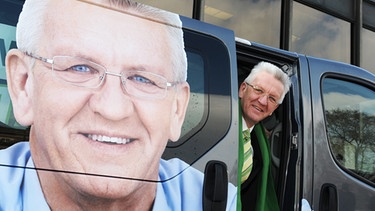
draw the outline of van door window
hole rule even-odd
[[[184,123],[181,130],[181,137],[185,136],[185,135],[191,131],[196,127],[197,127],[204,117],[205,103],[205,92],[204,88],[205,84],[204,85],[205,80],[204,73],[204,64],[202,56],[196,53],[187,50],[188,66],[188,75],[187,80],[190,86],[190,92],[191,90],[189,104],[185,118]]]
[[[327,133],[332,154],[336,161],[343,169],[356,176],[365,180],[371,184],[375,184],[375,92],[369,88],[352,82],[330,78],[325,78],[322,83]]]

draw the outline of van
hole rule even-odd
[[[182,16],[185,43],[188,59],[188,81],[191,87],[191,97],[180,140],[169,144],[163,155],[165,159],[176,157],[180,158],[203,172],[208,162],[214,160],[223,161],[226,165],[229,181],[237,186],[237,162],[239,117],[238,116],[238,89],[240,84],[249,73],[254,65],[261,61],[266,61],[277,65],[288,74],[292,82],[291,88],[283,102],[273,114],[262,122],[269,135],[268,139],[271,151],[271,169],[279,205],[282,210],[373,210],[375,206],[374,198],[375,194],[375,75],[361,68],[340,62],[317,58],[278,49],[235,37],[233,31]],[[12,116],[10,100],[6,98],[6,80],[4,72],[1,68],[0,81],[1,106],[0,113],[0,147],[5,148],[17,142],[28,138],[28,129],[20,127]],[[16,47],[14,35],[15,24],[23,3],[0,0],[1,10],[9,14],[9,19],[0,17],[0,49],[3,68],[6,51]]]

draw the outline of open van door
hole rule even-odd
[[[270,147],[270,155],[261,155],[271,157],[271,169],[273,182],[276,189],[276,193],[278,200],[279,206],[281,210],[297,210],[301,207],[300,186],[302,182],[300,173],[301,163],[297,162],[302,156],[302,148],[298,144],[300,141],[298,134],[301,130],[300,120],[299,107],[300,92],[299,91],[298,78],[299,58],[297,54],[292,53],[272,48],[237,38],[237,56],[238,78],[238,84],[242,83],[255,65],[262,61],[269,62],[277,66],[286,72],[293,82],[290,90],[284,99],[283,103],[275,110],[272,115],[261,122],[268,135],[268,144]],[[252,183],[260,182],[259,178]],[[254,189],[258,185],[252,184]],[[260,157],[256,159],[264,159]]]

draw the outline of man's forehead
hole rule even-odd
[[[152,64],[153,67],[166,65],[165,57],[170,55],[168,46],[169,35],[164,25],[128,14],[118,12],[114,12],[110,9],[80,1],[72,0],[54,3],[56,15],[50,11],[50,20],[47,19],[48,25],[44,26],[49,30],[44,30],[42,42],[42,46],[48,51],[45,56],[66,55],[83,57],[105,65],[125,62],[129,65],[143,65]],[[58,7],[62,8],[74,6],[67,13],[59,11]],[[98,12],[103,12],[103,14],[98,15]],[[150,31],[154,32],[151,35]]]
[[[93,20],[110,15],[112,16],[116,15],[118,17],[114,21],[122,22],[121,18],[127,17],[131,17],[148,23],[160,27],[170,27],[181,28],[181,26],[171,23],[160,15],[156,15],[155,10],[151,9],[147,12],[143,13],[143,9],[139,10],[136,6],[130,3],[124,3],[129,1],[92,0],[64,0],[62,1],[50,1],[47,11],[49,14],[46,21],[53,21],[56,16],[60,16],[63,17],[63,20],[60,19],[56,20],[61,22],[68,18],[69,15],[72,15],[75,20],[79,20],[81,17],[90,16]],[[163,13],[167,13],[165,10]]]
[[[60,33],[60,31],[68,29],[72,31],[86,30],[87,33],[101,33],[109,29],[115,29],[119,33],[125,33],[120,30],[133,25],[140,24],[149,28],[165,31],[165,25],[151,20],[151,18],[145,18],[133,9],[129,9],[124,7],[115,8],[107,3],[102,3],[107,1],[68,0],[66,1],[54,1],[51,3],[45,20],[48,25],[47,33]],[[135,30],[142,30],[142,27],[136,27]],[[48,32],[51,29],[56,31]],[[117,34],[111,33],[114,37]]]
[[[272,79],[273,79],[277,80],[276,79],[272,74],[265,71],[260,71],[262,72],[258,72],[254,77],[254,81],[253,79],[254,82],[260,81],[264,81],[266,82]]]
[[[279,88],[283,88],[283,83],[270,73],[264,71],[262,72],[261,72],[256,75],[255,75],[253,83],[258,86],[259,86],[264,89],[270,87],[270,88],[274,87],[277,89],[273,91],[275,92],[276,91],[280,92],[280,96],[283,91],[282,89],[280,90]]]

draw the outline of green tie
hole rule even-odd
[[[251,144],[250,134],[250,130],[249,129],[242,131],[243,135],[243,139],[244,153],[244,157],[243,155],[244,160],[242,170],[241,179],[241,183],[243,183],[249,176],[251,172],[253,164],[253,150]]]

